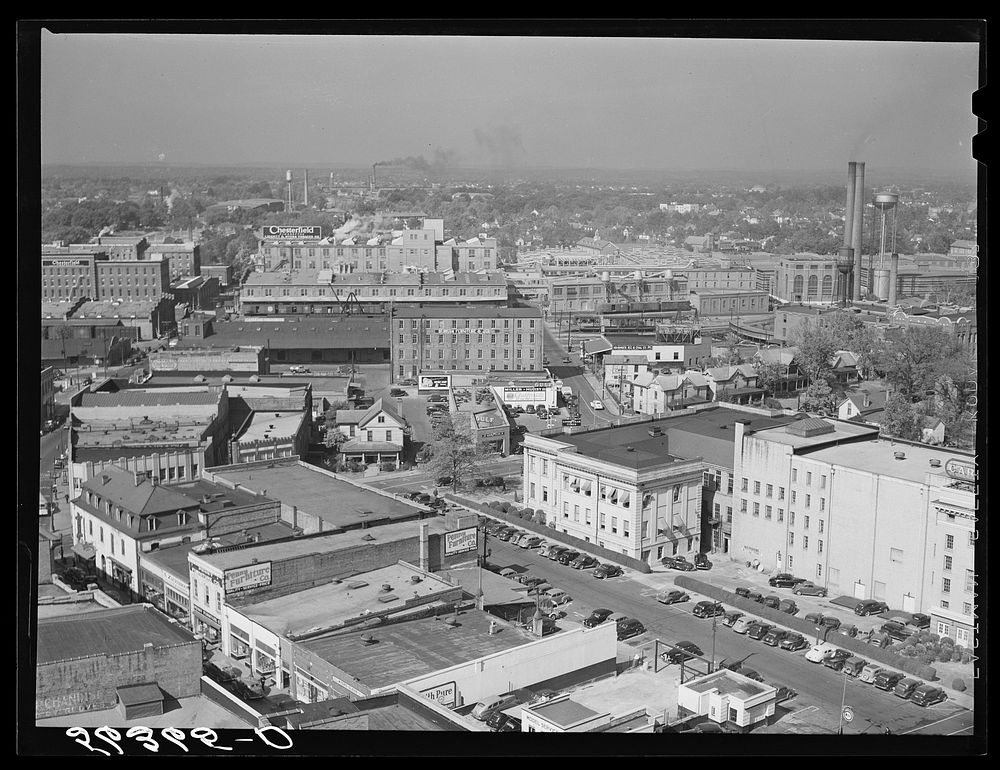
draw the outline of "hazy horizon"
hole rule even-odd
[[[366,168],[374,163],[406,159],[436,175],[473,168],[503,171],[554,170],[776,173],[791,171],[834,172],[852,159],[882,168],[924,170],[961,176],[976,173],[970,145],[977,126],[970,99],[978,83],[978,44],[971,43],[649,38],[489,37],[58,34],[42,33],[41,143],[43,165],[144,165]]]

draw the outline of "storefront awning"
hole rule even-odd
[[[77,543],[72,546],[71,552],[85,560],[93,560],[96,556],[96,551],[93,545],[86,543]]]

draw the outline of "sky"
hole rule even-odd
[[[525,168],[806,170],[840,168],[849,160],[864,160],[877,166],[974,174],[971,143],[977,125],[970,101],[978,81],[978,47],[972,43],[565,37],[485,37],[55,34],[43,31],[41,53],[42,163],[306,164],[366,165],[412,155],[447,166]]]

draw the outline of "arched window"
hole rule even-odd
[[[822,278],[822,294],[823,298],[831,298],[833,291],[833,279],[832,275],[828,274]]]
[[[800,274],[794,277],[793,286],[793,298],[798,300],[802,300],[803,284],[803,278]]]
[[[817,296],[818,282],[818,277],[815,275],[811,275],[808,280],[808,298],[813,299]]]

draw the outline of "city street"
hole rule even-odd
[[[545,340],[544,351],[549,363],[546,367],[554,378],[562,380],[563,384],[570,387],[577,397],[583,425],[602,427],[614,423],[614,418],[605,410],[594,411],[589,402],[596,400],[603,400],[584,375],[585,367],[578,354],[567,352],[565,347],[556,337],[547,323],[544,327]],[[567,356],[573,360],[573,364],[563,364],[562,359]]]
[[[925,709],[805,659],[803,651],[793,653],[770,647],[738,634],[720,623],[715,627],[715,662],[747,659],[744,665],[757,671],[771,684],[789,686],[799,693],[788,705],[801,732],[838,728],[842,700],[853,709],[854,721],[845,727],[845,733],[858,733],[873,729],[866,719],[897,734],[914,730],[937,734],[957,734],[972,727],[973,713],[949,701]],[[668,644],[684,640],[695,642],[711,660],[713,647],[712,620],[693,617],[690,609],[704,596],[692,595],[691,601],[674,605],[663,605],[656,601],[657,588],[627,576],[599,581],[587,570],[576,570],[540,556],[535,550],[522,549],[491,537],[487,541],[490,562],[500,567],[521,566],[558,588],[565,590],[574,599],[565,609],[568,620],[580,622],[595,608],[602,607],[639,619],[646,627],[648,632],[627,642],[632,645],[651,644],[655,637]],[[671,576],[664,574],[651,578],[666,588],[673,588]]]

